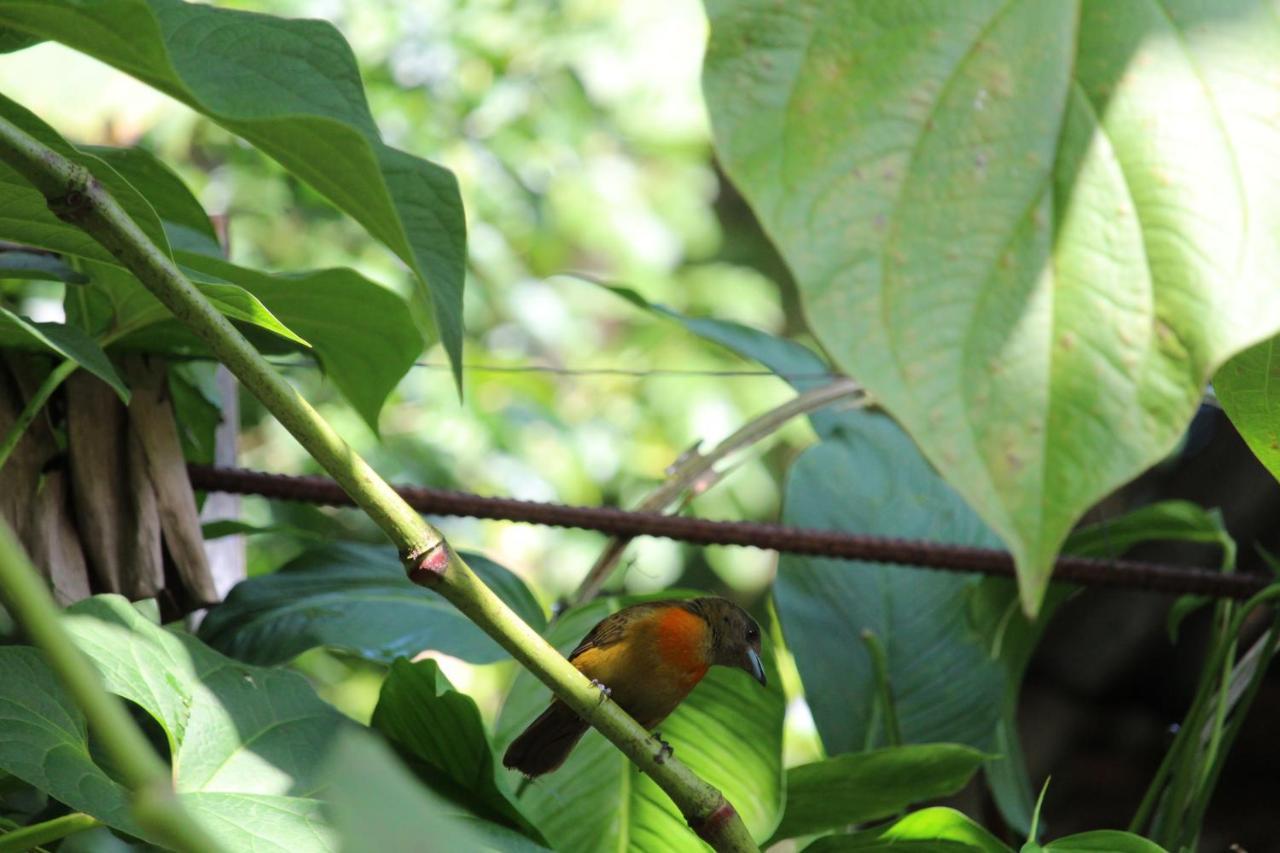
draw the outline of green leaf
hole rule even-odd
[[[547,850],[513,830],[475,817],[430,789],[420,785],[381,742],[364,732],[349,729],[338,738],[327,765],[326,807],[340,840],[340,849],[354,853],[365,851],[404,851],[428,849],[446,851],[502,851],[506,853],[522,853]]]
[[[1221,570],[1234,572],[1237,556],[1237,544],[1226,527],[1219,509],[1207,510],[1191,502],[1170,500],[1138,508],[1118,518],[1106,520],[1074,531],[1068,538],[1063,550],[1076,554],[1093,557],[1116,557],[1142,543],[1156,541],[1182,541],[1217,545],[1221,551]],[[1178,597],[1171,606],[1165,625],[1171,641],[1176,642],[1181,623],[1189,615],[1211,601],[1204,596],[1189,595]]]
[[[85,284],[88,278],[73,268],[58,256],[40,252],[2,248],[0,252],[0,279],[20,279],[58,281],[69,284]]]
[[[85,146],[85,150],[108,164],[148,200],[159,217],[171,245],[175,249],[222,257],[223,253],[211,221],[202,206],[178,176],[170,168],[148,151],[139,147],[123,148],[100,146]]]
[[[1213,389],[1223,409],[1253,453],[1275,477],[1280,478],[1280,338],[1271,338],[1238,354],[1221,367],[1213,379]]]
[[[889,680],[904,738],[907,743],[954,742],[990,752],[1004,685],[1000,663],[992,659],[968,619],[966,604],[978,582],[978,577],[799,555],[782,555],[774,592],[785,636],[795,657],[817,728],[829,753],[859,751],[884,743],[882,727],[878,722],[871,660],[860,635],[865,628],[873,631],[887,650]],[[866,411],[843,414],[838,431],[800,456],[788,473],[783,523],[804,527],[990,547],[995,539],[959,497],[932,471],[899,428],[887,418]]]
[[[200,628],[200,638],[225,654],[254,664],[269,665],[284,662],[313,647],[327,646],[376,662],[391,664],[398,657],[413,657],[425,650],[436,650],[477,664],[509,659],[504,650],[440,596],[408,581],[393,548],[344,542],[314,547],[273,573],[245,580],[234,588],[223,603],[212,609]],[[480,555],[467,554],[463,558],[519,616],[539,631],[545,624],[545,615],[520,578]]]
[[[102,339],[106,344],[156,352],[201,350],[203,346],[133,275],[122,269],[92,261],[81,263],[90,279],[89,285],[68,290],[65,299],[68,321]],[[253,294],[243,288],[185,269],[192,282],[219,312],[230,319],[271,333],[270,338],[282,338],[292,348],[310,345],[282,322]],[[263,341],[256,341],[264,349]]]
[[[314,20],[292,20],[171,0],[107,0],[86,4],[72,0],[53,0],[33,6],[23,0],[0,0],[0,23],[35,36],[58,41],[116,67],[193,108],[250,142],[349,214],[404,261],[416,275],[418,299],[431,314],[459,382],[462,338],[462,296],[465,268],[465,220],[455,178],[446,169],[383,144],[368,107],[350,48],[332,24]]]
[[[70,256],[85,258],[113,264],[119,263],[107,250],[80,228],[60,220],[50,209],[44,196],[4,162],[0,160],[0,238]],[[163,228],[150,203],[127,181],[102,160],[73,146],[29,110],[0,94],[0,115],[63,156],[88,169],[148,237],[167,254],[170,250]]]
[[[1096,853],[1166,853],[1165,849],[1152,841],[1130,833],[1112,830],[1098,830],[1075,835],[1048,843],[1044,847],[1045,853],[1073,853],[1087,851],[1096,851]]]
[[[430,786],[443,779],[455,799],[463,797],[469,810],[524,832],[536,832],[497,783],[495,757],[476,703],[472,698],[454,688],[433,660],[427,659],[414,663],[400,658],[392,664],[372,716],[371,725],[397,747],[403,757],[424,769],[420,776]]]
[[[785,701],[767,641],[764,654],[769,686],[766,690],[744,673],[715,666],[661,727],[662,737],[674,747],[676,757],[707,782],[719,788],[735,807],[752,835],[761,842],[771,835],[779,820],[782,804],[781,735]],[[645,849],[702,851],[706,849],[662,791],[594,729],[585,735],[563,767],[531,784],[520,798],[521,809],[559,853]],[[497,746],[504,749],[547,705],[550,692],[528,673],[521,670],[502,710],[497,726]],[[561,615],[546,637],[561,653],[568,653],[595,624],[624,603],[614,599],[601,599]]]
[[[843,826],[866,823],[898,814],[916,803],[953,794],[962,789],[987,757],[983,753],[957,744],[923,744],[890,748],[855,754],[848,754],[787,770],[787,801],[782,820],[772,840],[815,834]]]
[[[806,853],[842,853],[846,851],[888,851],[892,853],[1013,853],[1008,847],[960,812],[946,808],[930,808],[910,814],[891,825],[849,835],[834,835],[821,838],[806,848]]]
[[[108,690],[136,704],[161,727],[175,766],[175,787],[185,809],[228,849],[284,851],[334,849],[315,796],[323,784],[318,765],[328,743],[345,725],[343,717],[318,698],[300,675],[286,671],[245,666],[219,655],[188,634],[172,633],[151,623],[120,596],[98,596],[69,607],[65,620],[75,642],[100,672]],[[76,810],[83,811],[122,831],[154,841],[129,815],[127,791],[92,757],[84,719],[34,648],[10,646],[0,651],[0,766]]]
[[[309,342],[324,371],[375,433],[382,404],[422,352],[421,340],[409,315],[409,309],[403,298],[349,269],[327,269],[292,275],[269,275],[212,258],[180,252],[178,257],[185,266],[243,287]]]
[[[127,403],[130,395],[127,387],[114,368],[110,360],[96,342],[76,327],[58,323],[38,323],[0,307],[0,346],[11,346],[44,349],[72,360],[111,386],[122,400]]]
[[[1207,510],[1189,501],[1167,500],[1140,507],[1114,519],[1109,519],[1076,530],[1067,539],[1064,550],[1077,555],[1091,557],[1118,557],[1139,544],[1157,541],[1195,542],[1220,546],[1222,554],[1221,567],[1226,572],[1234,569],[1237,553],[1237,544],[1226,529],[1220,509]]]
[[[1037,610],[1059,547],[1087,507],[1170,452],[1186,428],[1210,375],[1230,356],[1279,329],[1280,176],[1269,153],[1280,149],[1280,123],[1257,120],[1280,109],[1280,89],[1256,85],[1273,71],[1280,29],[1271,4],[1254,0],[1173,0],[1149,4],[1007,2],[937,3],[707,0],[712,30],[703,79],[719,158],[793,271],[811,327],[826,351],[908,430],[929,459],[1015,553],[1024,608]]]

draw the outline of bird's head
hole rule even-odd
[[[763,685],[767,684],[761,653],[761,633],[758,624],[747,612],[737,605],[725,599],[716,597],[694,599],[691,603],[707,622],[711,629],[712,639],[711,664],[739,668],[747,672]]]

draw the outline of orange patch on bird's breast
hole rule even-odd
[[[671,607],[658,618],[656,644],[662,663],[677,671],[690,684],[695,683],[703,677],[709,668],[709,626],[702,618],[680,607]]]

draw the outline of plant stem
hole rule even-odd
[[[73,359],[66,359],[55,367],[46,377],[26,404],[0,442],[0,470],[4,467],[6,461],[20,442],[26,430],[36,418],[45,404],[62,382],[77,369],[78,365]]]
[[[450,548],[440,533],[413,510],[309,405],[183,275],[170,256],[155,245],[84,167],[72,162],[0,117],[0,156],[46,196],[51,210],[98,241],[184,324],[189,327],[343,488],[397,546],[412,581],[437,591],[496,641],[584,719],[596,727],[669,795],[691,826],[717,850],[757,850],[744,824],[723,795],[679,762],[660,754],[661,744],[612,701],[601,702],[590,682],[491,591]]]
[[[723,475],[715,470],[715,464],[734,453],[750,446],[775,432],[795,417],[815,411],[841,400],[863,398],[865,393],[859,384],[846,378],[804,392],[749,421],[706,454],[692,450],[676,461],[668,471],[668,478],[653,491],[635,508],[639,511],[661,512],[678,499],[681,494],[696,487],[700,493],[715,484]],[[574,604],[581,604],[593,599],[604,586],[630,540],[626,537],[614,537],[610,539],[601,555],[583,580],[574,596]]]
[[[861,637],[867,647],[871,661],[873,673],[884,717],[886,738],[890,747],[902,746],[903,741],[888,673],[888,664],[885,649],[874,632],[865,628],[861,633]]]
[[[49,842],[102,825],[100,821],[87,814],[76,812],[56,818],[16,829],[0,836],[0,853],[20,853]]]
[[[40,648],[50,666],[83,713],[91,729],[119,769],[128,787],[134,792],[134,814],[139,824],[175,848],[203,853],[220,849],[184,811],[173,792],[170,769],[152,748],[119,699],[106,691],[96,671],[78,649],[60,622],[60,612],[37,570],[29,561],[6,522],[0,521],[0,591],[8,608],[34,644]]]

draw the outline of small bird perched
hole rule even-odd
[[[760,631],[757,624],[743,609],[723,598],[705,597],[686,600],[664,600],[637,604],[618,611],[597,624],[568,656],[570,662],[648,730],[652,730],[680,704],[713,664],[743,669],[764,685],[767,680],[760,655]],[[516,769],[532,778],[559,768],[589,726],[586,722],[557,698],[507,749],[503,761],[505,767]]]

